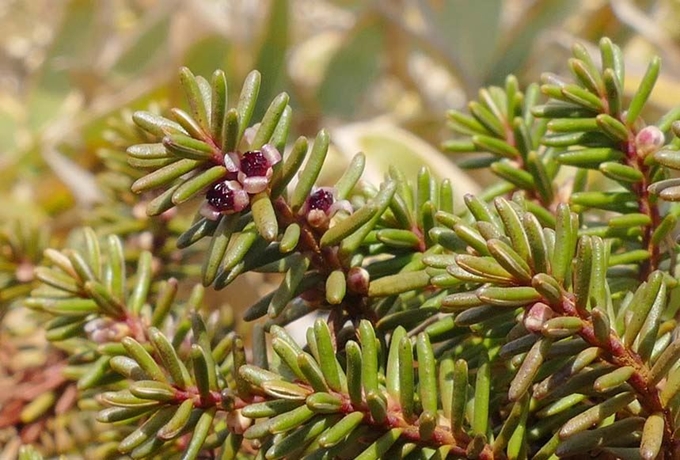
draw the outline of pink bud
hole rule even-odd
[[[555,312],[546,304],[541,302],[536,302],[524,315],[523,323],[527,330],[536,333],[541,332],[544,323],[555,316]]]
[[[368,272],[364,268],[358,267],[354,267],[349,270],[347,277],[347,286],[350,291],[354,293],[363,295],[367,294],[370,282],[370,276]]]
[[[647,126],[638,132],[635,138],[635,144],[638,156],[643,158],[659,150],[665,144],[665,137],[663,132],[656,126]]]

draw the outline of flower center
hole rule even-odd
[[[228,186],[226,181],[221,181],[213,185],[206,194],[207,201],[216,211],[226,211],[234,209],[234,193]]]
[[[333,195],[331,191],[321,189],[313,193],[309,198],[309,210],[321,210],[327,212],[333,203],[334,201]]]
[[[240,169],[247,177],[260,176],[266,176],[267,171],[270,166],[269,162],[265,156],[263,155],[261,151],[247,151],[242,155]]]

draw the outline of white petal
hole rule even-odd
[[[267,187],[269,182],[266,177],[258,176],[253,177],[249,177],[245,178],[242,182],[244,190],[250,194],[255,194],[264,191]]]
[[[240,166],[240,160],[239,156],[237,152],[229,152],[225,158],[225,166],[229,172],[235,172],[239,170]]]
[[[200,214],[204,217],[212,221],[213,221],[217,220],[220,215],[220,212],[214,209],[210,204],[206,202],[203,205],[200,209]]]
[[[234,190],[234,211],[239,212],[246,208],[249,204],[249,197],[245,190]]]
[[[254,138],[260,126],[260,122],[248,128],[244,131],[244,138],[248,145],[251,145]]]
[[[268,161],[270,165],[274,165],[278,163],[282,158],[280,153],[273,145],[269,144],[265,144],[261,150],[262,153]]]

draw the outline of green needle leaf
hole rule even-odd
[[[658,413],[651,414],[644,423],[640,447],[640,455],[645,460],[652,460],[658,457],[661,450],[664,438],[664,425],[665,425],[663,412],[656,412]]]
[[[577,221],[575,216],[572,216],[568,206],[564,204],[559,204],[557,210],[557,220],[555,246],[552,267],[552,275],[560,284],[563,283],[569,271],[574,253],[576,241],[576,227]]]
[[[367,204],[343,220],[331,227],[323,236],[320,241],[320,246],[325,247],[335,245],[339,243],[357,230],[375,216],[378,211],[378,207],[372,204]]]
[[[181,125],[173,121],[151,112],[145,111],[138,111],[133,114],[132,118],[134,123],[145,131],[151,134],[157,138],[161,138],[169,134],[188,134]]]
[[[180,70],[180,81],[185,93],[191,109],[192,114],[197,123],[207,132],[209,127],[207,111],[205,102],[203,98],[196,78],[188,68],[182,67]]]
[[[322,436],[318,440],[319,445],[323,448],[328,448],[337,444],[352,433],[353,430],[357,428],[364,418],[364,414],[361,412],[353,412],[346,415],[344,418],[324,432]]]
[[[368,297],[381,297],[388,296],[426,287],[430,284],[430,275],[425,270],[421,271],[399,273],[395,275],[387,276],[371,282],[369,286]]]
[[[210,246],[207,252],[208,254],[202,267],[202,280],[204,286],[208,286],[213,283],[217,274],[228,247],[228,245],[233,233],[237,229],[239,215],[223,215],[220,219],[217,227],[210,242]]]
[[[453,390],[451,408],[451,429],[454,434],[462,433],[465,416],[465,412],[467,403],[468,379],[468,366],[466,361],[462,359],[458,359],[455,363],[453,377]]]
[[[614,443],[618,439],[625,435],[639,430],[644,420],[640,417],[629,417],[606,426],[574,434],[574,435],[560,443],[556,450],[557,455],[564,456],[569,456],[586,455],[594,449]],[[636,452],[639,456],[639,451],[637,448]]]
[[[160,187],[169,183],[189,172],[195,169],[201,162],[191,159],[180,159],[180,160],[156,170],[148,174],[137,180],[132,184],[131,189],[134,193],[139,193]]]
[[[169,152],[181,158],[203,162],[214,159],[215,153],[210,145],[205,142],[184,135],[178,134],[176,135],[170,135],[163,138],[163,144]]]
[[[326,299],[329,304],[334,305],[340,304],[345,296],[346,292],[346,281],[344,271],[340,270],[334,270],[328,277],[326,283]]]
[[[160,408],[145,422],[138,428],[125,438],[118,444],[118,450],[123,454],[131,452],[132,450],[141,445],[150,438],[155,438],[158,432],[172,417],[176,411],[176,407],[170,407]]]
[[[272,101],[264,116],[260,125],[250,145],[250,150],[258,150],[270,140],[286,108],[289,101],[289,96],[285,93],[281,93]]]
[[[378,349],[377,349],[375,332],[370,322],[366,320],[362,320],[359,326],[359,335],[361,343],[362,359],[361,380],[365,395],[372,391],[378,391]]]
[[[438,398],[436,368],[436,362],[429,338],[424,332],[417,335],[416,346],[418,361],[418,370],[419,384],[420,400],[424,411],[435,413],[437,410]]]
[[[540,368],[543,363],[552,344],[552,340],[548,338],[542,338],[535,343],[527,354],[515,376],[510,384],[508,395],[509,401],[519,401],[526,393],[529,387],[532,383]]]
[[[359,407],[363,404],[362,389],[362,371],[363,367],[362,360],[362,350],[356,342],[349,340],[346,345],[345,348],[347,363],[347,378],[348,392],[352,406]]]
[[[142,345],[134,339],[130,337],[124,337],[121,341],[126,351],[131,358],[136,361],[142,370],[152,379],[159,382],[168,382],[162,370]]]
[[[532,278],[530,266],[523,257],[512,247],[501,240],[493,238],[487,241],[487,248],[489,252],[502,267],[516,278],[518,282],[528,283]],[[529,249],[528,240],[525,238],[523,243],[520,245],[528,256]],[[524,247],[524,242],[527,245]]]
[[[303,374],[305,378],[316,392],[327,392],[329,389],[326,383],[321,369],[319,365],[309,353],[302,353],[297,356],[297,363],[300,370]],[[308,405],[309,407],[313,409],[314,408]]]
[[[668,371],[675,365],[680,357],[680,337],[669,344],[657,359],[649,373],[650,384],[656,384],[667,375]]]
[[[485,351],[480,357],[480,362],[476,376],[476,381],[474,387],[474,401],[472,425],[472,431],[476,434],[485,436],[488,429],[489,419],[490,389],[491,391],[491,365]]]
[[[278,220],[271,201],[267,192],[263,191],[253,196],[251,200],[251,208],[254,221],[259,234],[268,242],[274,241],[278,235]]]
[[[325,321],[319,319],[314,322],[314,331],[316,339],[317,349],[320,357],[319,362],[324,378],[330,389],[340,392],[347,386],[343,375],[341,376],[341,369],[335,357],[335,350],[330,329]]]
[[[636,399],[634,393],[625,392],[616,395],[599,404],[588,409],[570,420],[560,429],[559,434],[560,438],[564,440],[601,422],[607,417],[617,412]]]
[[[156,353],[160,357],[163,364],[172,379],[174,385],[183,390],[191,385],[191,378],[184,364],[180,359],[175,349],[165,336],[155,327],[149,328],[149,337]]]
[[[637,90],[632,99],[627,112],[625,121],[628,126],[632,126],[635,122],[640,114],[652,91],[658,77],[661,65],[661,61],[659,57],[655,56],[651,61],[644,76],[643,77]]]
[[[632,366],[624,366],[613,371],[596,379],[593,385],[594,390],[601,393],[609,391],[623,384],[634,374],[635,370]]]
[[[639,289],[644,289],[644,294],[633,306],[633,313],[631,319],[627,324],[623,338],[624,343],[631,346],[641,329],[658,295],[665,297],[665,289],[661,292],[663,280],[663,273],[660,271],[655,271],[650,276],[646,285],[641,286]]]
[[[212,105],[211,110],[210,131],[212,139],[217,146],[221,147],[223,144],[223,132],[228,104],[228,96],[227,79],[225,73],[221,70],[216,70],[212,76],[212,95],[211,99]]]
[[[282,194],[286,187],[293,178],[300,168],[306,157],[308,149],[308,140],[304,137],[299,137],[294,143],[290,152],[283,162],[281,168],[276,168],[271,182],[271,197],[277,197]],[[304,199],[308,198],[305,195]]]
[[[304,203],[312,189],[318,177],[322,167],[325,161],[329,146],[330,137],[327,131],[321,129],[317,136],[306,164],[300,174],[298,183],[291,197],[290,204],[294,212],[297,212]]]
[[[279,316],[288,303],[293,297],[305,274],[309,266],[309,259],[301,255],[295,255],[296,260],[286,274],[286,276],[273,296],[268,308],[268,315],[273,318]]]
[[[399,342],[399,350],[398,354],[399,364],[399,402],[403,413],[406,420],[410,420],[414,415],[414,403],[415,389],[413,363],[413,346],[409,337],[402,337]]]
[[[525,305],[540,300],[542,296],[537,290],[532,287],[527,287],[523,286],[517,287],[505,287],[485,286],[477,290],[477,296],[481,302],[503,307],[516,307]]]
[[[403,430],[400,428],[393,428],[387,432],[355,458],[355,460],[376,460],[383,457],[383,456],[398,440]]]
[[[245,130],[249,125],[252,115],[254,111],[258,96],[261,82],[261,76],[259,72],[254,70],[249,73],[244,82],[239,98],[237,106],[238,120],[238,133],[234,138],[233,145],[236,146],[242,137]]]
[[[176,189],[172,195],[172,200],[173,204],[177,205],[187,201],[201,192],[210,185],[222,178],[226,176],[227,171],[224,166],[214,166],[209,169],[200,173],[188,180],[184,182]]]
[[[366,159],[364,153],[357,153],[352,159],[349,165],[341,177],[335,185],[337,199],[340,200],[346,199],[350,194],[354,187],[362,176],[365,166]]]

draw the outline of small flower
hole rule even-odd
[[[307,199],[300,211],[300,215],[306,215],[307,220],[312,227],[319,228],[328,224],[328,223],[335,213],[341,210],[351,213],[353,210],[350,204],[347,200],[337,200],[337,193],[335,189],[331,187],[322,187],[314,190]]]
[[[232,180],[223,180],[215,183],[211,186],[206,195],[206,202],[200,211],[203,216],[211,220],[216,220],[220,214],[230,214],[239,212],[246,208],[249,204],[249,195],[244,191],[239,182]]]
[[[639,156],[643,158],[658,151],[665,143],[665,137],[663,132],[656,126],[647,126],[638,132],[635,138],[635,145]]]
[[[555,316],[555,312],[546,304],[541,302],[536,302],[524,315],[523,323],[527,330],[533,332],[537,333],[542,331],[542,328],[546,321],[550,320]]]
[[[109,318],[95,318],[84,325],[84,331],[93,342],[100,344],[111,342],[118,342],[130,335],[131,331],[127,324],[113,320]]]
[[[228,153],[228,156],[238,169],[237,177],[244,190],[249,194],[255,194],[263,191],[266,189],[273,174],[273,166],[281,160],[281,156],[277,149],[270,144],[266,144],[259,150],[254,150],[248,151],[240,155],[235,152]]]

